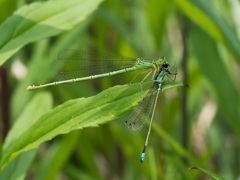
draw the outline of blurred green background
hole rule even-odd
[[[27,128],[33,117],[37,119],[51,109],[71,99],[93,96],[110,87],[129,83],[137,72],[86,82],[82,82],[75,85],[66,85],[51,87],[31,92],[26,90],[27,85],[40,84],[54,81],[56,76],[57,72],[51,69],[51,63],[55,60],[62,49],[76,49],[127,57],[147,57],[156,58],[164,56],[170,64],[176,63],[178,70],[177,80],[188,83],[190,88],[181,87],[169,90],[160,95],[154,119],[154,125],[151,133],[145,162],[141,165],[140,158],[146,135],[146,130],[136,132],[128,131],[124,124],[129,113],[123,114],[119,119],[100,126],[96,128],[87,128],[59,136],[42,144],[38,149],[25,152],[13,160],[0,175],[0,179],[52,179],[204,179],[209,179],[209,176],[198,171],[187,169],[193,166],[201,167],[217,173],[227,179],[238,179],[240,175],[240,128],[239,81],[240,43],[239,39],[240,31],[240,0],[234,0],[118,0],[92,1],[82,0],[70,0],[69,4],[62,0],[47,1],[21,0],[0,0],[0,35],[1,91],[1,106],[0,129],[2,136],[0,145],[5,143],[5,139],[11,129],[13,135],[15,130]],[[39,103],[32,107],[31,102],[35,98],[39,98]],[[19,119],[18,127],[10,128]],[[138,77],[137,83],[143,77]]]

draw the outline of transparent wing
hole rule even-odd
[[[168,74],[171,78],[171,80],[175,81],[176,80],[177,70],[176,61],[174,65],[170,66],[169,70],[170,74]]]
[[[69,49],[63,49],[59,54],[57,59],[51,65],[53,70],[59,71],[59,79],[74,78],[85,76],[94,75],[109,72],[118,70],[134,66],[136,59],[117,56],[115,57],[103,54],[100,54],[89,52],[79,50]]]
[[[153,109],[154,102],[157,91],[157,85],[155,82],[153,85],[147,93],[147,94],[141,102],[137,105],[129,116],[126,122],[127,123],[129,123],[128,126],[129,129],[138,130],[142,128],[148,119]]]

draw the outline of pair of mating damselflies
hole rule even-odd
[[[142,101],[138,104],[130,115],[125,123],[128,124],[129,129],[137,130],[141,129],[151,114],[151,117],[148,131],[143,150],[141,157],[141,163],[144,162],[146,150],[148,143],[150,133],[155,110],[157,102],[158,96],[162,89],[162,84],[164,81],[164,77],[167,76],[171,81],[175,81],[175,79],[177,72],[170,72],[169,68],[169,64],[162,58],[157,59],[141,58],[134,59],[119,57],[113,57],[106,55],[97,54],[76,50],[64,50],[59,53],[58,59],[55,61],[54,66],[62,66],[62,71],[60,71],[60,74],[65,74],[73,79],[57,81],[50,83],[39,85],[28,86],[27,90],[34,90],[54,85],[71,83],[94,79],[111,76],[128,72],[139,70],[146,70],[138,74],[137,74],[131,82],[135,79],[138,75],[147,73],[141,82],[141,90],[143,95],[142,85],[142,84],[147,77],[152,73],[152,77],[151,79],[154,83],[145,96],[144,95]],[[83,72],[87,72],[89,76],[81,77],[77,78],[77,74],[81,74]],[[97,65],[90,66],[84,64],[90,62],[97,63]],[[172,79],[170,75],[175,76]]]

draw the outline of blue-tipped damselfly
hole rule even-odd
[[[67,80],[57,81],[50,83],[38,85],[33,85],[26,88],[30,91],[46,87],[58,85],[96,79],[134,71],[139,70],[146,70],[142,73],[148,73],[141,82],[141,85],[145,79],[152,73],[152,80],[154,83],[142,100],[134,109],[132,113],[129,116],[125,124],[128,124],[128,128],[135,130],[141,129],[151,114],[151,118],[147,135],[143,151],[141,157],[141,162],[143,162],[145,157],[146,149],[147,147],[153,119],[158,97],[158,96],[162,89],[162,85],[164,77],[167,76],[173,81],[175,80],[170,77],[170,75],[175,75],[178,73],[169,71],[169,64],[162,58],[157,59],[143,58],[132,59],[128,58],[118,57],[114,57],[106,55],[90,53],[84,51],[74,50],[64,50],[60,52],[57,60],[52,64],[57,68],[62,69],[59,74],[67,74],[67,76],[72,78]],[[77,77],[82,71],[88,75],[83,77]],[[85,64],[87,62],[98,63],[94,65]]]

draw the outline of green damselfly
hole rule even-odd
[[[167,75],[170,80],[175,81],[175,79],[177,72],[171,72],[168,70],[169,66],[169,64],[165,62],[164,62],[158,70],[153,73],[157,73],[157,75],[152,77],[155,77],[155,79],[151,79],[155,82],[154,83],[150,89],[148,90],[147,94],[139,104],[138,104],[130,115],[128,119],[130,120],[130,122],[126,121],[125,124],[129,123],[128,124],[128,128],[132,128],[134,130],[138,130],[142,128],[145,123],[148,119],[151,113],[151,118],[148,131],[140,161],[143,163],[145,158],[146,149],[148,144],[149,137],[151,130],[152,123],[156,106],[158,98],[158,96],[162,89],[162,83],[164,82],[163,78]],[[173,79],[168,75],[174,75],[174,79]]]
[[[170,75],[176,76],[177,72],[169,72],[169,64],[162,58],[157,59],[143,58],[132,59],[128,58],[120,57],[113,57],[106,55],[90,53],[83,51],[67,49],[60,52],[58,58],[53,65],[56,69],[61,69],[59,74],[68,74],[66,75],[72,79],[63,80],[45,84],[38,85],[34,85],[27,87],[27,90],[34,90],[50,86],[56,86],[54,85],[64,84],[96,79],[115,75],[138,70],[145,70],[145,71],[136,75],[134,79],[139,75],[145,73],[147,73],[141,82],[141,89],[143,93],[142,84],[145,79],[152,73],[152,80],[154,83],[146,95],[129,116],[127,121],[125,122],[128,126],[129,129],[137,130],[141,128],[145,123],[151,114],[151,118],[149,128],[141,157],[141,162],[143,162],[145,157],[146,148],[148,143],[150,133],[155,110],[157,102],[158,96],[162,89],[162,85],[164,77],[167,76],[173,81],[176,80],[170,77]],[[76,76],[82,72],[88,75],[83,77],[78,77]],[[92,66],[88,64],[86,66],[85,62],[92,62],[97,64]]]

